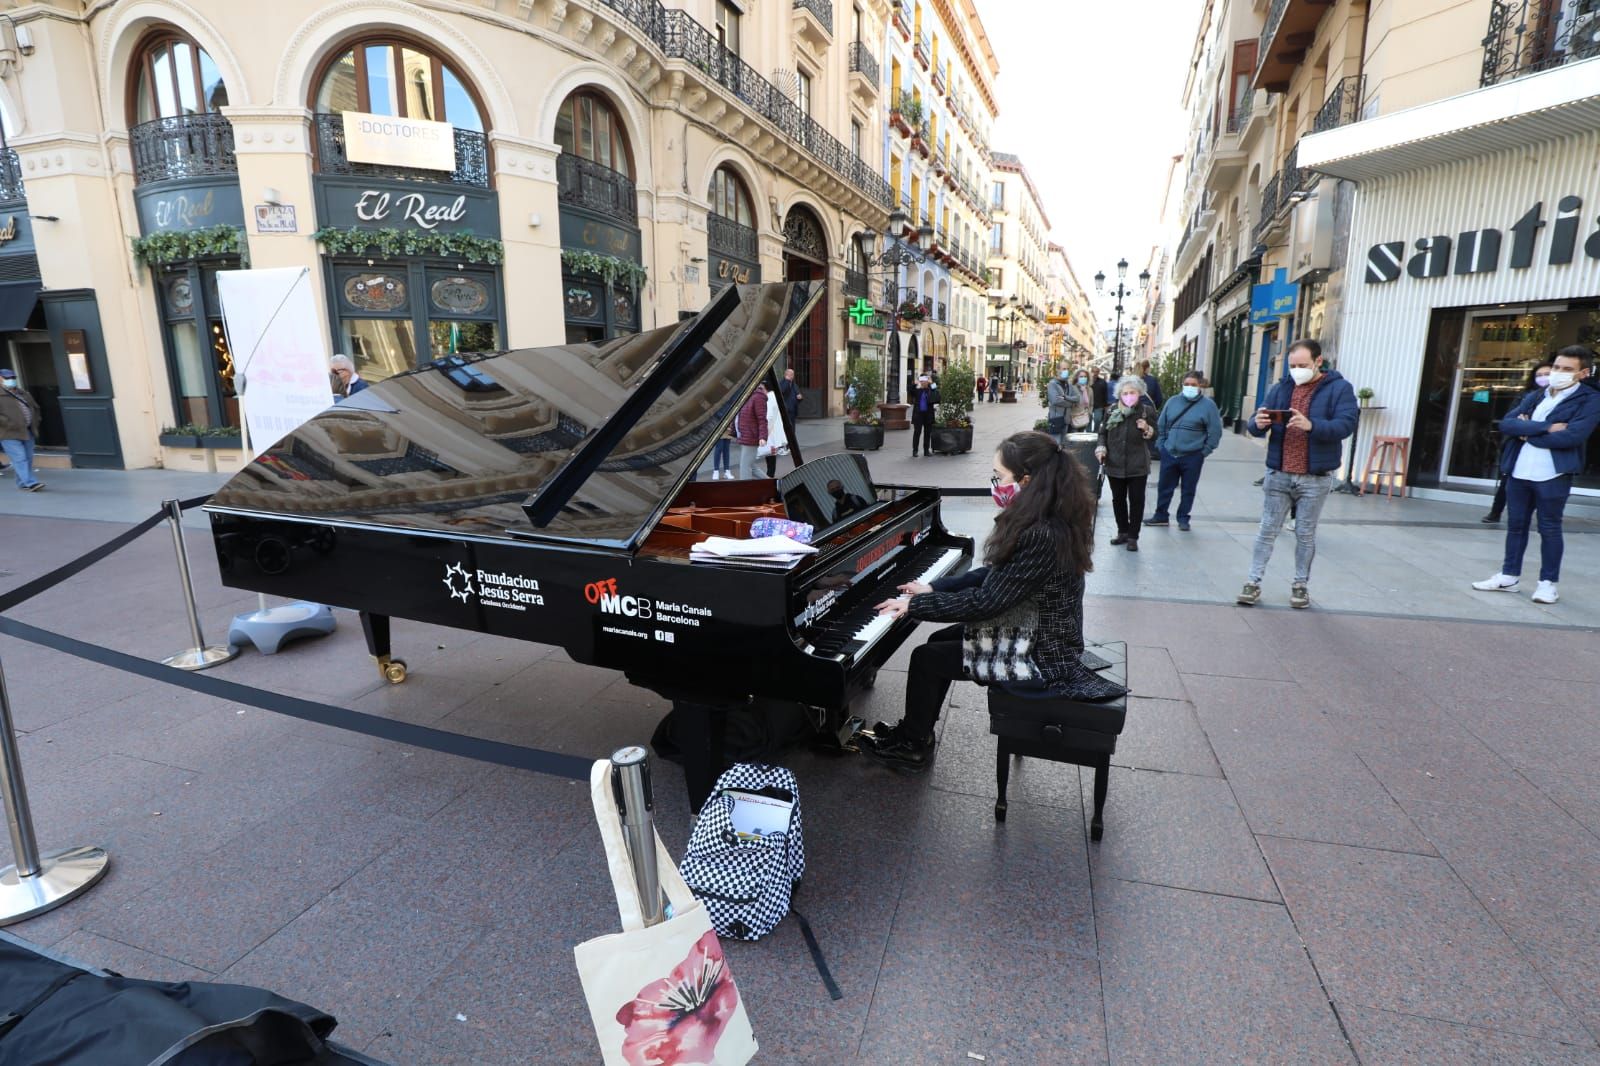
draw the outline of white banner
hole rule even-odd
[[[355,162],[452,172],[457,168],[453,127],[451,123],[346,111],[342,115],[346,159]]]
[[[235,387],[238,392],[252,448],[260,453],[333,403],[327,334],[315,304],[310,271],[304,267],[285,268],[220,271],[217,276],[224,325],[235,366]]]

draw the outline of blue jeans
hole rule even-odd
[[[1508,526],[1501,572],[1508,576],[1520,576],[1532,518],[1536,512],[1541,544],[1541,563],[1539,577],[1541,581],[1557,582],[1564,549],[1562,526],[1564,508],[1571,492],[1571,476],[1564,475],[1547,481],[1533,481],[1512,477],[1506,478],[1506,492]]]
[[[720,473],[731,472],[731,440],[725,436],[715,442],[712,455],[713,472]]]
[[[1263,483],[1264,500],[1261,521],[1254,547],[1248,581],[1253,584],[1260,584],[1273,551],[1274,543],[1288,515],[1294,511],[1296,544],[1294,584],[1308,583],[1315,550],[1316,529],[1321,510],[1333,485],[1333,473],[1293,474],[1277,470],[1268,470]]]
[[[24,440],[5,440],[0,442],[13,468],[19,489],[26,489],[38,483],[33,473],[34,441],[31,436]]]
[[[1180,490],[1177,517],[1180,523],[1189,522],[1196,489],[1205,459],[1203,452],[1194,452],[1175,457],[1163,446],[1159,451],[1161,463],[1156,504],[1151,519],[1155,521],[1166,521],[1172,496],[1175,490]]]

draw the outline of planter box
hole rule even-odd
[[[1017,394],[1015,390],[1007,388],[1002,390],[1001,403],[1017,403]]]
[[[884,437],[883,427],[879,425],[844,423],[844,444],[847,450],[874,451],[882,447]]]
[[[935,426],[931,430],[930,450],[939,454],[964,454],[971,450],[973,438],[973,427],[957,427]]]
[[[168,434],[164,433],[159,435],[159,442],[164,448],[181,449],[188,448],[200,448],[200,439],[197,435],[179,434]]]
[[[242,441],[240,435],[219,435],[215,436],[203,435],[199,439],[199,447],[206,448],[238,451],[242,449]]]
[[[885,403],[879,405],[881,428],[887,431],[903,431],[910,429],[909,412],[909,404],[891,404]]]

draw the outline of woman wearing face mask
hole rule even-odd
[[[1087,474],[1076,460],[1045,433],[1021,432],[1004,439],[993,460],[992,495],[1001,510],[985,546],[986,566],[927,585],[913,582],[899,587],[904,596],[877,605],[880,615],[956,623],[938,631],[913,652],[909,666],[904,719],[892,728],[877,730],[865,751],[893,768],[919,773],[931,763],[935,744],[933,731],[952,680],[969,679],[1037,688],[1081,700],[1112,699],[1126,691],[1083,667],[1082,604],[1086,572],[1091,569],[1093,502]],[[980,646],[978,639],[964,640],[967,628],[1005,635]]]
[[[1156,435],[1157,411],[1147,400],[1145,382],[1139,376],[1127,376],[1116,384],[1117,401],[1108,414],[1100,430],[1096,453],[1110,482],[1117,535],[1111,541],[1111,545],[1125,545],[1128,552],[1137,552],[1150,464],[1149,443]]]
[[[1502,470],[1498,477],[1495,493],[1490,512],[1480,520],[1487,525],[1499,522],[1506,505],[1506,475],[1504,471],[1504,459],[1506,452],[1514,446],[1514,441],[1508,439],[1503,442],[1501,453],[1502,461],[1500,465]],[[1524,391],[1512,405],[1513,408],[1532,392],[1545,390],[1550,384],[1549,377],[1553,364],[1547,361],[1540,364],[1532,370],[1524,386]]]
[[[1094,394],[1092,378],[1088,370],[1079,370],[1073,379],[1075,397],[1069,405],[1068,418],[1068,427],[1071,432],[1082,432],[1091,429],[1093,416]]]
[[[1212,400],[1201,393],[1204,377],[1196,370],[1184,376],[1181,394],[1167,399],[1157,423],[1157,438],[1160,467],[1157,499],[1153,514],[1144,524],[1152,526],[1169,525],[1168,509],[1175,489],[1180,492],[1177,513],[1179,530],[1187,533],[1196,489],[1205,458],[1220,445],[1222,434],[1221,414]]]

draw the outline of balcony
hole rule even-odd
[[[894,7],[893,24],[895,28],[901,35],[903,40],[909,43],[912,38],[913,30],[913,13],[909,0],[903,0]]]
[[[161,118],[136,125],[128,131],[136,184],[219,175],[235,175],[237,171],[232,127],[227,119],[215,112]]]
[[[1259,44],[1259,60],[1252,87],[1278,92],[1287,91],[1294,69],[1305,60],[1307,50],[1314,40],[1316,27],[1325,13],[1331,9],[1332,0],[1273,0]]]
[[[1312,132],[1322,132],[1350,124],[1360,120],[1361,99],[1363,92],[1364,78],[1360,74],[1340,79],[1313,120]]]
[[[487,137],[482,133],[460,128],[454,130],[456,171],[449,172],[354,162],[346,157],[342,115],[323,113],[312,116],[318,173],[326,175],[351,175],[379,177],[408,181],[434,182],[490,188],[490,177]],[[230,134],[229,159],[232,154]]]
[[[25,193],[18,156],[14,149],[7,148],[0,152],[0,202],[8,203],[25,200]]]
[[[867,297],[869,290],[868,277],[866,273],[857,269],[845,268],[842,289],[843,294],[851,296]]]
[[[931,43],[928,34],[922,33],[917,36],[913,46],[913,53],[916,59],[925,71],[929,68],[931,61]]]
[[[879,92],[880,69],[876,58],[863,41],[856,41],[851,43],[848,50],[849,68],[851,75],[851,89],[869,108]]]
[[[756,231],[733,220],[711,212],[707,217],[708,249],[727,258],[753,263],[759,262],[758,239]]]
[[[1491,0],[1489,21],[1483,43],[1484,50],[1480,86],[1486,87],[1526,74],[1554,68],[1600,55],[1600,11],[1590,10],[1582,14],[1575,13],[1585,4],[1569,4],[1556,0]]]
[[[792,0],[793,22],[795,32],[815,50],[824,49],[832,40],[834,24],[832,0]]]
[[[597,214],[632,228],[638,227],[636,188],[634,182],[624,175],[585,158],[563,152],[557,158],[558,200],[560,204]]]
[[[1311,187],[1317,175],[1312,171],[1299,168],[1297,164],[1299,143],[1286,156],[1282,169],[1272,177],[1262,191],[1259,216],[1252,232],[1253,244],[1266,243],[1287,216],[1290,205],[1303,197],[1296,195]]]

